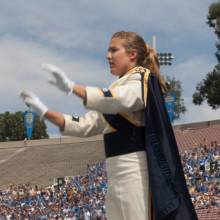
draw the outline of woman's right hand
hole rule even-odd
[[[21,97],[27,106],[31,108],[40,118],[41,119],[42,119],[48,110],[47,106],[43,104],[43,103],[39,98],[39,97],[32,92],[28,90],[23,90],[20,94]]]

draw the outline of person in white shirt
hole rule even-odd
[[[91,220],[91,214],[89,210],[87,209],[85,210],[84,211],[84,220]]]
[[[154,50],[150,48],[140,36],[133,32],[129,32],[121,31],[114,34],[110,41],[107,53],[107,58],[111,73],[119,78],[111,84],[108,89],[104,89],[93,87],[80,85],[70,80],[65,72],[54,65],[44,63],[43,68],[52,73],[54,79],[51,83],[62,91],[68,94],[72,93],[80,97],[83,101],[84,107],[91,110],[83,116],[77,117],[57,112],[50,109],[32,92],[28,90],[22,90],[21,96],[26,104],[32,108],[41,118],[45,118],[59,127],[62,134],[83,137],[94,136],[103,132],[106,156],[106,165],[108,177],[108,186],[106,204],[108,220],[138,220],[151,219],[150,196],[149,194],[148,173],[145,148],[144,147],[144,111],[147,92],[147,81],[150,71],[154,71],[163,87],[163,80],[159,73],[159,64]]]

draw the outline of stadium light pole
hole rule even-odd
[[[171,52],[165,52],[161,53],[157,53],[158,57],[158,58],[160,65],[172,65],[172,61],[174,58],[174,57]],[[156,37],[154,34],[152,37],[152,46],[156,51]]]
[[[152,46],[156,51],[156,36],[154,34],[152,37]]]
[[[156,54],[158,55],[158,58],[160,65],[170,65],[168,66],[172,65],[172,61],[174,58],[174,57],[171,52],[167,52],[169,53],[160,53]]]
[[[176,100],[176,94],[171,93],[167,93],[165,96],[165,103],[167,110],[171,123],[173,122],[174,118],[174,107]],[[158,59],[160,66],[164,65],[168,65],[170,66],[172,65],[172,61],[174,58],[174,57],[171,52],[168,52],[164,53],[157,53]],[[152,40],[152,46],[157,52],[156,47],[156,37],[157,36],[153,35]]]

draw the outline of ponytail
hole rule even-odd
[[[152,73],[156,75],[159,80],[159,82],[161,86],[162,90],[164,93],[167,92],[168,88],[167,87],[166,82],[164,78],[160,73],[160,65],[156,50],[153,48],[152,48],[147,44],[145,44],[146,49],[145,58],[142,64],[142,66],[148,68]]]

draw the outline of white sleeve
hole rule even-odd
[[[90,111],[83,116],[78,118],[75,117],[70,115],[65,115],[64,113],[65,124],[64,131],[60,132],[62,133],[62,135],[68,136],[87,137],[96,135],[101,134],[104,128],[105,124],[103,117],[101,114],[95,111]]]
[[[103,113],[110,114],[114,114],[122,112],[134,112],[140,110],[144,108],[144,103],[142,99],[141,85],[141,81],[139,80],[132,80],[123,85],[118,86],[113,88],[106,91],[104,89],[104,91],[99,88],[93,87],[86,87],[86,91],[87,97],[86,101],[84,104],[86,108],[98,111]]]

